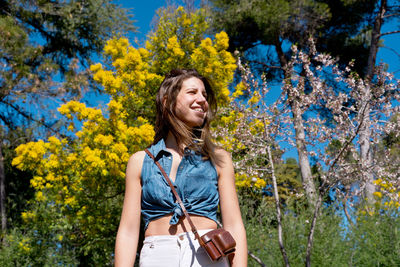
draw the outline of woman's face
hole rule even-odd
[[[195,77],[191,77],[183,81],[182,86],[177,96],[176,103],[175,112],[177,117],[184,122],[190,127],[197,127],[202,125],[206,116],[208,109],[207,94],[203,82],[199,79]]]

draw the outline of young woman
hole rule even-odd
[[[230,266],[228,259],[223,258],[213,263],[194,237],[187,219],[183,214],[168,184],[155,163],[144,151],[136,152],[129,160],[126,172],[126,189],[121,219],[116,240],[115,255],[115,267],[133,266],[137,252],[141,214],[145,224],[145,238],[140,256],[140,267],[161,266],[224,266],[243,267],[247,266],[247,244],[245,231],[240,212],[235,186],[233,165],[230,155],[222,149],[215,146],[210,140],[209,123],[216,110],[216,104],[211,86],[196,70],[174,70],[167,74],[159,89],[156,99],[157,112],[154,143],[149,150],[165,170],[175,187],[200,235],[217,228],[217,212],[219,204],[224,229],[230,232],[236,241],[236,251]]]

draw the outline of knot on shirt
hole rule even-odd
[[[170,221],[170,225],[176,225],[179,221],[180,217],[184,216],[183,215],[183,211],[178,202],[176,202],[173,207],[172,210],[173,215]],[[184,207],[185,205],[186,210],[190,210],[191,208],[191,204],[189,200],[185,199],[183,201]]]

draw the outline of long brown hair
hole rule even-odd
[[[208,80],[194,69],[174,69],[165,75],[165,77],[159,88],[156,98],[156,108],[157,112],[156,117],[155,133],[154,144],[167,136],[170,131],[175,137],[177,144],[183,144],[192,149],[201,153],[205,158],[209,158],[215,163],[215,149],[216,147],[211,140],[209,125],[217,109],[217,105],[212,88]],[[207,96],[206,98],[209,106],[203,125],[200,127],[191,128],[184,122],[177,117],[175,111],[177,95],[180,91],[184,81],[195,76],[203,82]],[[183,153],[183,149],[179,146],[180,152]]]

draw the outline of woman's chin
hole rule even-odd
[[[194,122],[186,124],[191,128],[201,128],[203,126],[203,122],[205,121],[197,121],[199,122]]]

